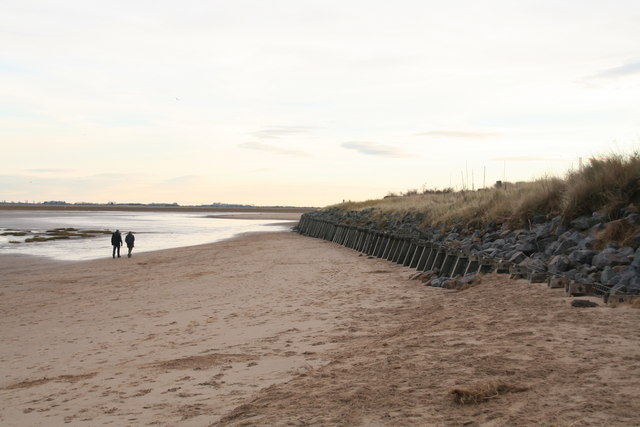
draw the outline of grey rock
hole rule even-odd
[[[546,216],[542,215],[536,215],[531,219],[531,223],[534,224],[541,224],[545,223],[547,219]]]
[[[575,231],[568,231],[566,232],[560,236],[559,240],[564,241],[570,242],[575,245],[577,246],[585,237],[585,235],[579,232]]]
[[[518,264],[528,258],[523,252],[517,251],[509,258],[509,262],[516,264]]]
[[[640,271],[640,248],[638,248],[635,252],[634,258],[631,264],[633,267]]]
[[[597,216],[582,216],[577,218],[570,222],[571,227],[577,230],[586,230],[590,228],[599,223],[603,222],[603,217]]]
[[[576,242],[575,242],[571,240],[561,240],[563,241],[558,241],[556,246],[552,253],[554,255],[562,254],[566,254],[570,252],[572,250],[577,247]]]
[[[531,271],[538,272],[543,272],[547,270],[547,264],[540,259],[532,258],[527,258],[518,264],[518,265],[526,268]]]
[[[613,248],[606,248],[598,254],[593,257],[592,264],[599,268],[603,268],[609,266],[626,265],[631,263],[628,257],[617,250]]]
[[[486,233],[485,233],[483,237],[483,242],[490,242],[494,241],[499,238],[500,234],[499,232],[495,231],[490,231]]]
[[[493,258],[496,258],[500,251],[498,249],[494,248],[488,248],[483,250],[482,249],[482,254],[485,256]]]
[[[611,290],[618,294],[629,293],[635,294],[640,293],[640,276],[639,271],[634,267],[628,266],[612,277],[609,283],[614,285]],[[614,292],[609,294],[614,295]]]
[[[631,258],[632,260],[634,256],[634,249],[630,247],[626,246],[619,249],[618,252],[623,255]]]
[[[545,252],[545,254],[547,250],[550,246],[552,244],[555,242],[555,239],[551,237],[547,237],[541,239],[536,242],[536,245],[538,249],[538,251]]]
[[[569,228],[562,224],[559,224],[555,229],[555,236],[559,236],[561,235],[568,230],[568,229]]]
[[[640,248],[640,233],[637,233],[629,239],[628,243],[632,248],[636,249]]]
[[[536,225],[533,230],[534,233],[537,238],[549,237],[552,236],[555,238],[554,230],[555,226],[551,223],[546,223],[544,224]]]
[[[615,275],[616,274],[612,268],[608,266],[606,266],[601,272],[599,280],[602,283],[606,284],[610,284],[611,281]]]
[[[528,256],[529,256],[534,253],[539,249],[533,240],[534,239],[529,240],[521,243],[515,246],[515,250],[523,253]]]
[[[576,269],[572,269],[562,273],[562,277],[568,278],[571,279],[575,279],[578,272]]]
[[[435,287],[446,287],[447,283],[451,280],[449,278],[443,277],[433,277],[430,282],[430,286]]]
[[[502,247],[506,244],[506,240],[502,238],[500,238],[493,241],[493,246],[496,247]]]
[[[582,250],[586,249],[590,250],[594,249],[594,245],[598,240],[595,238],[591,236],[587,236],[578,243],[578,248]]]
[[[555,274],[560,273],[566,272],[571,268],[571,264],[566,256],[562,255],[556,255],[549,260],[548,267],[548,271]]]
[[[456,241],[460,239],[460,237],[459,233],[451,233],[444,238],[445,242],[450,241]]]
[[[630,213],[626,215],[624,219],[630,224],[633,225],[640,225],[640,214],[636,213]]]
[[[595,277],[587,272],[585,271],[580,271],[579,269],[575,275],[575,280],[581,283],[593,283],[595,279]]]
[[[591,264],[592,260],[599,252],[592,250],[578,250],[571,252],[568,258],[573,265],[580,264]]]

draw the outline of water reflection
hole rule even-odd
[[[141,252],[202,244],[224,240],[245,232],[268,231],[280,231],[290,229],[290,221],[278,220],[243,220],[207,217],[216,213],[170,212],[121,212],[111,211],[91,212],[75,211],[71,212],[49,211],[0,211],[0,233],[9,230],[17,230],[40,233],[56,228],[74,228],[82,230],[120,230],[123,235],[132,230],[136,237],[134,254]],[[111,256],[110,234],[91,238],[58,240],[24,243],[25,237],[15,236],[0,236],[0,254],[25,254],[43,256],[61,260],[87,260]],[[23,243],[9,243],[19,241]]]

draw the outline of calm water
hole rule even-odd
[[[226,219],[205,217],[216,213],[147,212],[117,212],[113,211],[91,212],[27,211],[0,211],[0,234],[8,230],[18,230],[32,232],[42,232],[55,228],[75,228],[81,230],[120,230],[124,239],[127,232],[132,231],[136,238],[133,254],[150,251],[209,243],[224,240],[246,232],[289,230],[291,221]],[[25,254],[48,257],[60,260],[87,260],[111,256],[110,235],[98,235],[100,237],[24,243],[26,237],[8,236],[0,236],[0,254]],[[127,255],[126,244],[121,250],[121,254]],[[10,241],[22,241],[23,243],[9,243]]]

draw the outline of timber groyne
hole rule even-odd
[[[371,217],[371,212],[354,212],[331,209],[304,214],[295,229],[300,234],[333,242],[357,251],[369,257],[382,258],[425,274],[425,284],[438,287],[455,288],[472,282],[477,274],[494,272],[508,274],[513,278],[524,278],[533,283],[544,283],[553,288],[563,288],[567,296],[598,295],[606,301],[611,299],[622,300],[631,299],[640,296],[640,248],[609,246],[602,250],[595,250],[595,241],[588,229],[602,227],[604,220],[589,218],[568,224],[559,217],[550,220],[540,218],[527,229],[509,231],[492,223],[470,233],[463,232],[462,228],[454,226],[447,229],[419,226],[421,216],[409,215],[394,221],[385,220],[383,227]]]

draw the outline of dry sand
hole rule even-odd
[[[640,310],[629,307],[572,308],[560,290],[496,275],[485,276],[481,285],[459,292],[424,287],[409,269],[378,259],[370,259],[333,243],[285,232],[249,235],[216,244],[140,254],[130,258],[61,263],[22,257],[0,257],[0,426],[111,425],[207,426],[212,425],[486,425],[628,426],[640,424]],[[451,391],[488,387],[495,386],[477,403],[462,405],[453,402]]]

